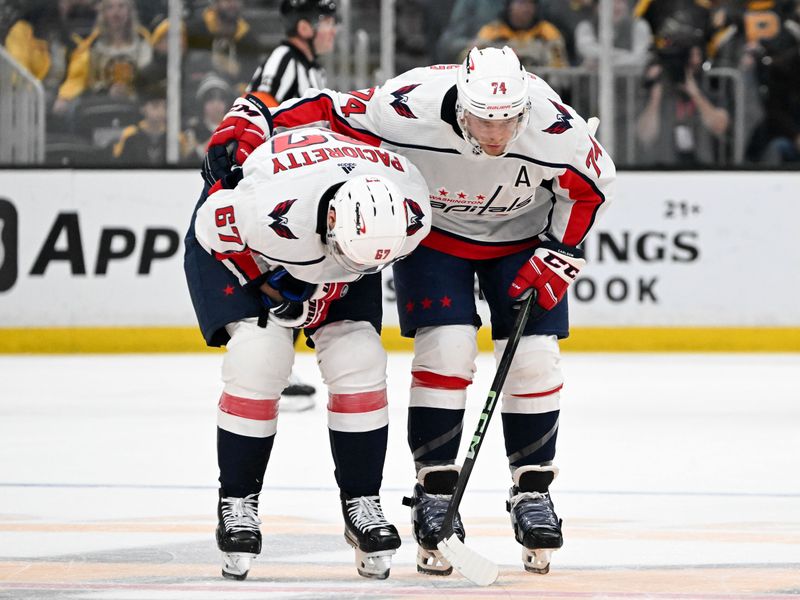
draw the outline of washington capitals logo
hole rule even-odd
[[[411,84],[400,88],[393,92],[392,95],[395,99],[390,104],[399,115],[406,118],[413,119],[418,118],[413,113],[406,103],[408,99],[408,94],[421,84]]]
[[[273,222],[268,224],[268,225],[279,237],[287,239],[298,239],[289,228],[287,225],[287,221],[286,214],[297,200],[298,199],[291,199],[280,203],[269,213],[269,217],[273,218]]]
[[[424,214],[418,203],[409,198],[404,198],[404,202],[406,210],[407,230],[407,235],[412,235],[418,231],[423,227],[423,220]]]
[[[557,121],[542,131],[551,134],[562,134],[573,126],[568,122],[573,119],[573,116],[561,105],[551,99],[550,101],[554,106],[558,112]]]

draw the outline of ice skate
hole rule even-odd
[[[283,412],[301,412],[312,409],[315,405],[315,397],[316,389],[311,385],[303,382],[292,372],[289,377],[288,386],[283,390],[281,395],[280,410]]]
[[[557,517],[549,492],[549,486],[557,475],[558,469],[552,466],[525,466],[517,469],[514,474],[514,485],[510,490],[510,498],[507,505],[516,539],[523,546],[522,557],[525,569],[530,572],[544,574],[549,573],[551,553],[563,545],[561,527],[562,520]]]
[[[262,538],[259,526],[261,522],[258,516],[258,494],[251,494],[244,498],[228,497],[223,497],[221,491],[218,506],[218,517],[219,521],[216,533],[218,547],[222,553],[223,562],[222,573],[223,577],[230,579],[243,580],[247,577],[251,562],[261,551]]]
[[[437,549],[438,534],[441,529],[460,471],[460,467],[452,465],[425,467],[418,472],[418,480],[411,498],[405,497],[402,503],[412,508],[412,523],[414,537],[418,544],[417,559],[417,570],[421,573],[444,576],[452,574],[452,567]],[[459,514],[456,514],[454,528],[459,540],[464,541],[465,533]]]
[[[345,524],[345,539],[355,550],[355,563],[359,574],[366,578],[385,579],[389,576],[392,556],[401,543],[397,529],[387,521],[383,513],[379,496],[366,496],[350,497],[342,492],[340,496]]]

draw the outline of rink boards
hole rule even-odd
[[[796,302],[800,256],[795,241],[800,210],[796,197],[800,184],[799,173],[699,172],[626,172],[619,175],[617,196],[584,244],[588,263],[570,293],[572,336],[564,348],[576,350],[695,350],[800,351],[800,305]],[[141,351],[189,351],[202,349],[182,271],[183,237],[201,185],[195,171],[148,171],[0,170],[0,352]],[[392,350],[411,347],[399,334],[391,273],[384,275],[385,345]],[[481,349],[489,349],[489,332],[481,329]],[[486,307],[479,302],[479,311],[487,323]]]

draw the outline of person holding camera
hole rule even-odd
[[[711,163],[714,158],[714,139],[723,137],[728,130],[731,121],[729,111],[711,99],[711,92],[700,71],[704,60],[702,32],[687,25],[673,23],[667,23],[667,31],[662,31],[656,48],[656,61],[645,70],[644,84],[648,94],[646,104],[636,123],[636,135],[640,148],[639,155],[644,164],[694,165]]]

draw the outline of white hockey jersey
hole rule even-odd
[[[431,211],[426,183],[416,167],[407,159],[392,152],[368,146],[349,137],[320,128],[308,128],[273,136],[252,153],[243,166],[244,176],[235,189],[221,189],[212,193],[197,211],[195,231],[198,242],[232,271],[243,285],[259,280],[263,273],[282,265],[296,279],[312,283],[351,282],[360,276],[342,268],[325,252],[326,206],[320,207],[320,199],[329,188],[358,175],[377,175],[390,180],[404,193],[407,211],[408,235],[400,254],[408,255],[430,231]]]
[[[615,168],[607,153],[588,130],[586,122],[541,79],[530,73],[531,115],[529,125],[502,157],[474,154],[472,145],[464,139],[455,117],[457,65],[436,65],[410,70],[379,87],[345,93],[328,90],[309,90],[303,97],[283,103],[273,110],[275,133],[312,124],[323,126],[403,155],[418,166],[428,185],[433,213],[433,231],[421,244],[460,257],[477,259],[504,256],[535,245],[545,235],[570,246],[579,245],[614,194]]]

